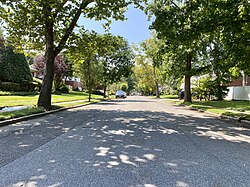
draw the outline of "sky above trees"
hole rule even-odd
[[[148,21],[148,18],[142,10],[134,8],[133,6],[129,6],[128,10],[125,14],[128,20],[124,21],[113,21],[111,26],[110,31],[113,35],[117,35],[122,36],[127,39],[130,44],[134,43],[138,43],[149,38],[151,36],[150,33],[149,26],[151,23],[151,21]],[[106,30],[101,25],[105,22],[91,20],[81,17],[78,22],[79,25],[85,25],[85,28],[90,30],[94,30],[99,33],[103,34]]]

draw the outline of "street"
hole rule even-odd
[[[112,100],[65,111],[0,128],[0,186],[27,187],[79,187],[165,187],[169,186],[184,187],[198,186],[207,187],[233,187],[250,186],[250,129],[238,127],[232,123],[219,120],[209,114],[198,112],[179,106],[172,106],[169,102],[140,96],[132,96],[125,99]]]

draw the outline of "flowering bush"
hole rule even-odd
[[[63,84],[63,79],[67,71],[67,65],[65,64],[63,56],[59,54],[60,55],[57,55],[54,61],[54,87],[56,91],[60,91],[60,89]],[[44,75],[45,71],[45,60],[44,56],[40,55],[34,58],[34,67],[38,72],[39,75]]]

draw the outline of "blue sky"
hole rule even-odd
[[[128,40],[130,44],[134,43],[138,43],[143,41],[150,37],[150,32],[149,27],[150,23],[148,20],[147,16],[141,10],[133,8],[134,7],[130,6],[128,11],[125,14],[128,19],[128,20],[121,22],[123,21],[113,21],[112,25],[111,26],[110,32],[115,35],[119,35],[122,36]],[[101,22],[97,22],[93,20],[86,19],[81,17],[79,21],[79,25],[84,25],[85,28],[90,30],[94,30],[99,33],[104,33],[105,31],[102,26]]]

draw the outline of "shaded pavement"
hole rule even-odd
[[[127,97],[129,98],[94,104],[77,109],[62,112],[33,120],[23,122],[0,128],[0,186],[25,186],[29,187],[44,186],[92,186],[115,187],[119,186],[130,187],[155,187],[176,186],[180,187],[195,186],[212,186],[216,187],[241,186],[249,186],[250,182],[250,129],[236,127],[232,124],[217,120],[207,114],[195,112],[183,107],[171,106],[168,102],[142,97]]]

